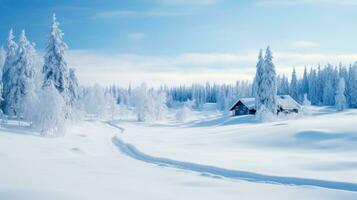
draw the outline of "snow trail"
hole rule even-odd
[[[151,156],[144,153],[138,150],[134,145],[127,143],[120,139],[116,136],[112,137],[112,141],[121,152],[133,158],[141,161],[158,165],[187,170],[200,173],[206,173],[216,176],[234,179],[260,183],[276,184],[296,186],[311,186],[332,189],[348,191],[357,192],[357,183],[353,183],[345,182],[322,180],[318,179],[304,178],[281,176],[268,175],[246,171],[228,169],[207,165],[188,162],[173,160],[173,159]],[[112,122],[105,122],[110,126],[120,130],[121,134],[126,130]]]

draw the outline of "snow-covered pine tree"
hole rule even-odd
[[[345,88],[345,82],[344,78],[340,78],[337,89],[335,97],[335,106],[338,111],[342,111],[346,108],[347,102],[346,103]]]
[[[294,67],[292,74],[290,85],[290,94],[293,99],[297,101],[299,100],[299,95],[298,82],[295,68]]]
[[[357,108],[357,62],[350,66],[349,70],[348,81],[347,94],[349,106],[353,108]]]
[[[74,106],[79,97],[79,86],[77,77],[75,73],[75,69],[71,68],[70,67],[69,72],[68,90],[69,92],[69,101],[70,105]]]
[[[278,76],[277,78],[278,90],[278,94],[280,95],[284,95],[289,94],[289,82],[287,77],[283,74],[283,76]]]
[[[4,101],[3,100],[3,86],[2,77],[3,67],[5,62],[6,56],[6,52],[4,48],[2,47],[4,46],[1,46],[0,51],[0,102]],[[2,112],[1,109],[0,112]]]
[[[303,97],[301,98],[301,102],[303,102],[304,98],[303,96],[308,93],[309,89],[309,84],[307,70],[306,66],[305,65],[303,77],[301,81],[300,95],[299,96]]]
[[[64,98],[66,104],[69,104],[70,100],[68,89],[69,74],[69,70],[67,64],[65,60],[65,49],[67,49],[67,46],[63,40],[63,34],[60,28],[59,29],[59,24],[54,13],[53,18],[51,29],[46,48],[45,61],[43,68],[44,80],[44,84],[48,82],[48,80],[52,80],[55,87]]]
[[[323,105],[326,105],[333,106],[335,102],[334,101],[335,92],[336,90],[334,86],[335,86],[336,78],[337,74],[334,70],[332,65],[331,64],[327,64],[323,70],[322,76],[323,82],[323,91],[322,89],[323,95]]]
[[[17,82],[16,77],[18,77],[14,74],[16,70],[15,69],[15,64],[17,57],[17,50],[18,46],[14,40],[13,30],[11,29],[8,35],[7,44],[5,63],[4,63],[2,76],[3,88],[3,96],[4,102],[3,100],[2,108],[5,114],[12,116],[16,115],[15,114],[13,108],[13,104],[14,94],[13,85]]]
[[[312,104],[316,105],[320,104],[319,93],[319,91],[318,91],[320,87],[319,87],[317,74],[316,70],[311,68],[309,76],[309,88],[308,97]]]
[[[261,85],[263,73],[264,73],[263,67],[264,61],[262,53],[262,49],[261,48],[259,54],[258,58],[258,62],[256,66],[256,74],[253,82],[252,91],[253,95],[255,98],[255,104],[257,109],[259,109],[262,103],[261,101],[260,92],[262,85]]]
[[[0,49],[0,74],[2,74],[3,67],[5,62],[6,56],[6,52],[3,46],[1,46]],[[1,79],[1,75],[0,77]]]
[[[15,70],[14,75],[16,75],[16,81],[12,87],[14,94],[12,101],[13,108],[14,112],[17,117],[23,117],[23,113],[26,105],[26,96],[30,94],[34,94],[34,92],[29,90],[35,90],[35,79],[34,81],[36,70],[35,71],[36,57],[36,53],[34,48],[31,43],[27,40],[24,29],[20,34],[18,49],[18,55],[15,64]]]
[[[266,50],[266,52],[263,64],[263,71],[261,79],[261,83],[258,92],[259,103],[260,105],[264,105],[265,109],[266,110],[274,114],[278,113],[277,112],[277,88],[276,75],[275,66],[272,61],[273,57],[272,58],[272,53],[269,46],[268,46]],[[257,107],[258,112],[260,109],[260,107]]]

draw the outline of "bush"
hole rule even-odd
[[[26,109],[26,116],[32,123],[31,125],[38,131],[39,131],[42,136],[58,136],[64,134],[66,121],[66,105],[62,96],[58,92],[50,80],[43,88],[40,92],[38,98],[34,96],[28,99],[29,103],[29,108]]]

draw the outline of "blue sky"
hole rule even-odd
[[[143,80],[153,84],[166,83],[174,80],[178,83],[198,82],[208,80],[219,82],[232,82],[238,79],[250,79],[254,73],[254,67],[258,50],[270,45],[276,56],[275,62],[279,73],[288,73],[295,66],[300,72],[304,65],[310,66],[330,62],[336,65],[340,60],[346,65],[356,60],[357,28],[355,20],[357,16],[357,2],[352,0],[219,0],[93,0],[63,0],[59,1],[27,0],[0,0],[0,42],[4,44],[8,30],[13,27],[16,33],[25,28],[29,39],[36,43],[39,51],[43,51],[52,13],[55,12],[65,34],[65,40],[69,47],[68,56],[69,64],[77,69],[80,80],[85,83],[101,82],[105,84],[114,83],[125,84],[129,82],[139,82]],[[98,75],[98,69],[103,72]]]

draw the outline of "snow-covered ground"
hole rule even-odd
[[[109,123],[97,121],[85,121],[71,127],[64,137],[52,138],[41,137],[22,125],[15,123],[0,128],[0,199],[10,200],[53,199],[63,200],[71,199],[231,199],[357,199],[357,193],[353,183],[357,183],[357,129],[354,128],[357,121],[357,110],[350,110],[340,113],[335,113],[327,108],[315,108],[311,116],[290,120],[258,124],[252,116],[236,117],[223,117],[212,109],[207,108],[202,112],[195,112],[190,121],[186,123],[179,123],[173,120],[166,122],[151,124],[140,123],[129,120],[121,120]],[[263,177],[289,177],[293,180],[312,181],[325,180],[329,184],[341,186],[340,190],[306,184],[292,185],[277,182],[271,183]],[[240,177],[226,176],[222,171],[231,172],[253,172],[263,176],[257,179],[244,180]],[[162,159],[161,163],[156,159]]]

